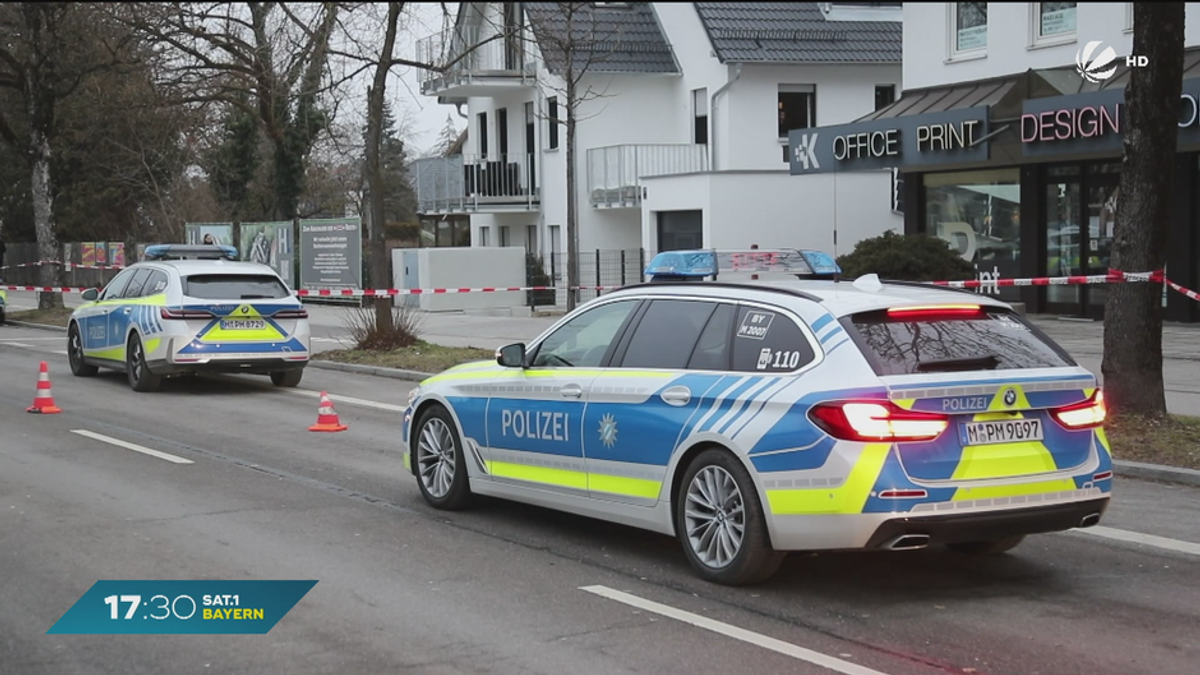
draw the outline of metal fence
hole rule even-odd
[[[41,261],[36,243],[7,243],[7,250],[3,262],[4,269],[0,269],[0,277],[6,284],[19,285],[41,285],[41,266],[17,267]],[[61,253],[55,257],[57,262],[105,266],[114,264],[129,265],[136,261],[137,247],[124,246],[122,250],[122,259],[117,261],[110,260],[108,242],[93,243],[93,251],[99,251],[101,243],[106,254],[98,260],[94,253],[90,259],[84,259],[84,246],[80,243],[73,242],[63,244]],[[78,269],[73,267],[61,271],[61,284],[70,287],[104,286],[121,270],[115,269]]]
[[[607,286],[620,286],[639,283],[644,279],[643,274],[648,257],[647,251],[640,249],[597,249],[589,251],[581,251],[579,255],[579,286],[584,287]],[[547,274],[555,288],[555,306],[565,306],[567,301],[567,253],[556,253],[547,259]],[[585,287],[577,296],[579,303],[587,302],[605,293]]]
[[[708,146],[700,144],[626,144],[587,149],[587,182],[589,199],[593,206],[632,206],[640,203],[642,196],[641,179],[647,177],[708,171]]]

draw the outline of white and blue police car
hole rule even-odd
[[[837,265],[821,252],[751,250],[738,252],[693,251],[659,254],[646,271],[652,281],[622,288],[579,307],[530,343],[503,347],[495,360],[464,364],[427,379],[411,395],[403,423],[403,459],[427,502],[440,509],[462,509],[474,494],[506,498],[677,536],[698,575],[716,583],[743,584],[769,579],[787,552],[854,549],[905,550],[941,545],[968,554],[1002,554],[1030,535],[1096,525],[1111,499],[1112,463],[1104,431],[1105,407],[1095,376],[1005,303],[977,294],[915,283],[881,282],[872,275],[850,282],[837,280]],[[729,272],[757,278],[729,281]]]

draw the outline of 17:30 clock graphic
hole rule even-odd
[[[103,580],[95,583],[62,617],[47,634],[266,634],[317,584],[316,580],[267,580],[259,581],[237,580]]]

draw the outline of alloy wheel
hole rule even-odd
[[[743,497],[732,475],[720,466],[710,465],[700,470],[693,478],[688,487],[685,509],[686,538],[698,559],[705,565],[714,569],[726,568],[735,558],[741,549],[746,527],[746,517]]]

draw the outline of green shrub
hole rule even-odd
[[[851,253],[839,257],[837,261],[842,270],[843,278],[852,280],[867,274],[876,273],[881,280],[914,281],[962,280],[976,278],[976,270],[972,264],[964,259],[942,239],[925,235],[901,235],[889,230],[880,236],[860,241]]]

